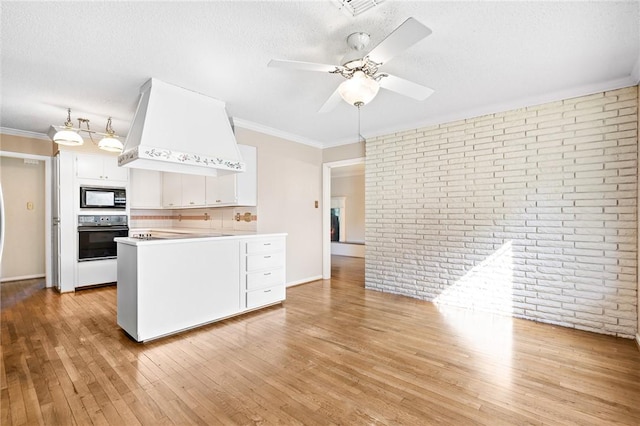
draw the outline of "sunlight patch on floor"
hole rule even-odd
[[[449,332],[460,339],[462,351],[468,353],[472,368],[478,368],[498,386],[492,392],[505,391],[512,381],[512,370],[513,318],[509,317],[513,311],[513,257],[512,242],[507,242],[490,256],[467,272],[464,276],[438,296],[434,302],[449,328]],[[485,312],[473,312],[472,310]]]

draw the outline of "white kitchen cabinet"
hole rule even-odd
[[[250,309],[282,301],[286,298],[285,278],[286,264],[285,236],[269,236],[264,238],[243,241],[241,248],[241,259],[242,302],[244,308]]]
[[[240,311],[239,255],[239,241],[235,239],[223,239],[216,241],[181,240],[170,244],[141,244],[136,245],[118,244],[117,323],[137,341],[145,341],[214,321],[236,314]]]
[[[206,206],[257,206],[257,152],[256,147],[238,144],[238,147],[246,166],[244,172],[228,174],[215,177],[208,176],[206,179]]]
[[[74,178],[75,153],[68,151],[59,151],[58,156],[58,171],[57,188],[58,206],[57,217],[53,220],[57,222],[58,234],[57,250],[58,254],[58,290],[62,293],[75,291],[77,268],[77,253],[78,237],[77,233],[78,195],[78,186]]]
[[[77,263],[77,277],[76,288],[108,283],[115,283],[117,280],[117,263],[116,259],[104,259]]]
[[[206,203],[208,206],[233,205],[237,202],[236,185],[236,178],[235,174],[229,174],[216,177],[207,176],[205,185],[206,189]]]
[[[181,175],[182,201],[182,207],[200,207],[205,205],[205,176],[186,174]]]
[[[130,174],[130,194],[129,199],[131,208],[147,208],[152,209],[161,208],[163,196],[162,189],[162,172],[154,170],[138,169],[131,169]]]
[[[128,168],[118,167],[117,161],[117,157],[109,156],[104,156],[88,154],[76,154],[76,177],[80,179],[91,179],[103,181],[128,182]]]
[[[257,153],[255,147],[238,145],[246,166],[245,172],[224,174],[216,177],[165,172],[162,173],[161,204],[162,208],[170,208],[232,206],[257,206]],[[132,207],[148,207],[146,206],[138,206],[135,198],[132,203]]]
[[[118,245],[117,274],[117,324],[138,342],[153,339],[199,326],[263,307],[282,302],[286,299],[285,276],[285,234],[253,235],[155,240],[143,240],[132,238],[115,238]],[[278,261],[263,263],[247,267],[247,258],[256,256],[267,257],[273,256]]]
[[[182,206],[182,174],[165,172],[162,175],[162,206],[166,208],[176,208]]]
[[[162,206],[166,208],[193,207],[201,207],[205,205],[205,176],[164,172],[162,179]]]

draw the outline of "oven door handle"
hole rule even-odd
[[[111,231],[109,232],[118,231],[129,231],[129,228],[126,226],[85,226],[83,227],[78,227],[78,232],[86,232],[107,231]]]

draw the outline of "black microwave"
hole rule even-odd
[[[80,208],[87,209],[126,209],[126,192],[125,188],[88,187],[82,186],[80,189]]]

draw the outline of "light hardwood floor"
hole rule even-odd
[[[334,258],[333,280],[318,281],[288,289],[284,304],[146,344],[138,344],[126,337],[116,324],[116,289],[107,287],[63,295],[43,288],[40,280],[1,285],[1,424],[110,424],[114,425],[155,424],[451,424],[521,425],[526,424],[640,424],[640,354],[633,341],[532,322],[444,308],[425,302],[363,289],[363,259]]]

